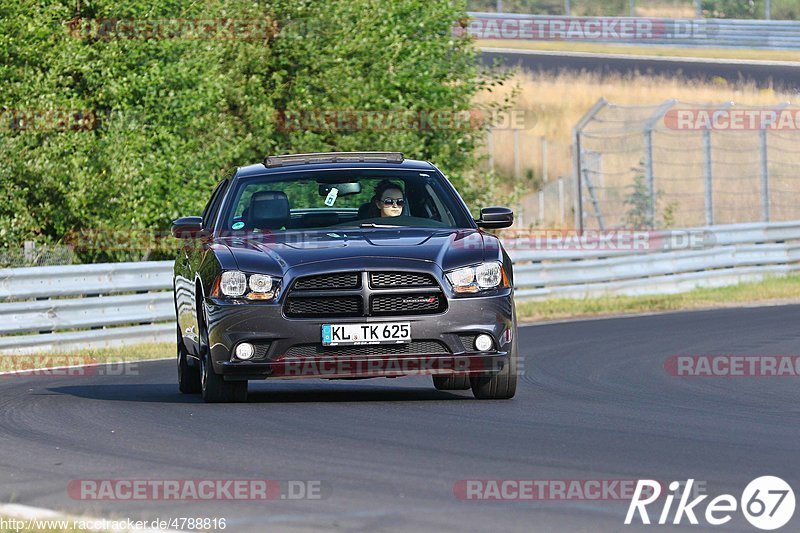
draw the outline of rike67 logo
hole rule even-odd
[[[739,508],[747,521],[753,526],[761,530],[775,530],[787,524],[792,518],[795,508],[795,495],[789,484],[780,478],[772,476],[762,476],[750,482],[744,490],[739,500],[729,494],[719,495],[707,502],[704,513],[701,513],[701,504],[709,495],[700,495],[690,501],[694,479],[687,480],[684,490],[680,490],[683,484],[677,481],[671,482],[668,487],[670,492],[666,496],[656,523],[662,525],[669,523],[673,504],[677,496],[679,500],[674,512],[671,523],[675,525],[681,524],[684,518],[692,525],[699,525],[698,514],[709,525],[722,525],[728,523]],[[642,524],[651,524],[651,520],[647,507],[662,497],[662,485],[656,480],[638,480],[624,523],[629,526],[637,515]]]

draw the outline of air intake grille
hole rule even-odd
[[[285,306],[285,312],[287,316],[292,317],[314,318],[315,317],[346,317],[359,316],[363,315],[362,300],[359,296],[337,296],[335,297],[288,297]]]
[[[441,355],[450,353],[446,346],[438,341],[428,340],[412,341],[410,344],[346,346],[324,347],[320,344],[305,344],[292,346],[286,353],[286,357],[344,356],[369,356],[414,354],[427,355]]]
[[[350,273],[341,273],[304,277],[299,279],[295,282],[294,289],[299,290],[316,290],[339,289],[356,289],[360,287],[360,275],[356,272]]]
[[[417,295],[409,294],[405,295],[376,295],[372,297],[371,304],[371,313],[374,315],[391,315],[435,313],[442,312],[445,306],[445,298],[440,294],[421,294]]]
[[[477,335],[475,334],[460,334],[459,337],[463,346],[465,351],[476,351],[475,342]]]
[[[372,287],[377,288],[429,287],[437,287],[437,282],[431,275],[422,273],[396,272],[375,272],[370,274],[370,282]]]

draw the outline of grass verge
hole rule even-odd
[[[78,349],[67,351],[57,351],[18,355],[0,356],[0,372],[24,371],[45,368],[54,368],[109,363],[122,363],[175,357],[175,343],[152,343],[110,348],[94,349]],[[1,528],[0,533],[4,533]]]
[[[596,317],[666,311],[693,310],[734,307],[744,304],[781,304],[800,303],[800,275],[792,275],[787,277],[774,277],[758,282],[718,288],[703,288],[680,294],[655,296],[615,296],[581,299],[559,299],[534,302],[517,302],[518,319],[522,322],[553,320],[587,317]]]
[[[662,46],[646,46],[567,42],[508,40],[479,40],[475,43],[481,48],[509,48],[527,50],[578,52],[605,54],[616,54],[640,56],[721,59],[753,60],[764,61],[800,61],[800,52],[744,49],[701,48],[685,48]]]

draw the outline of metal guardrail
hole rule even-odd
[[[769,275],[785,275],[800,268],[800,223],[796,222],[779,223],[754,223],[698,228],[686,234],[702,234],[704,247],[699,249],[603,250],[521,250],[518,243],[509,243],[509,254],[515,262],[516,295],[518,300],[541,300],[549,298],[584,298],[611,295],[671,294],[702,287],[716,287],[748,281],[758,281]],[[664,231],[651,233],[650,238],[658,243],[672,233]]]
[[[800,21],[743,20],[733,19],[660,19],[637,17],[581,17],[547,16],[507,13],[470,12],[475,25],[466,29],[469,33],[483,39],[524,40],[560,40],[572,42],[601,42],[613,44],[660,45],[682,47],[743,48],[773,50],[800,50]],[[630,38],[611,32],[602,32],[602,22],[612,20],[631,21],[636,34]],[[532,35],[516,35],[515,21],[528,20],[533,29]],[[538,28],[552,28],[555,21],[555,32],[539,33]],[[506,29],[497,26],[500,21],[509,21]],[[599,22],[601,35],[597,36],[595,22]],[[577,22],[572,33],[569,29],[572,22]],[[564,22],[562,38],[562,27],[560,21]]]
[[[144,342],[165,342],[175,339],[174,308],[172,296],[172,262],[152,262],[35,267],[13,269],[0,269],[0,353],[24,353],[60,349],[103,347]]]
[[[670,246],[661,246],[643,251],[623,250],[551,249],[547,241],[534,250],[525,239],[503,239],[515,265],[516,294],[519,301],[553,298],[582,298],[606,295],[632,295],[677,293],[695,288],[721,286],[762,279],[769,275],[784,275],[800,269],[800,226],[799,222],[756,223],[697,228],[683,232],[655,232],[647,235],[655,242],[663,243],[676,236],[696,235],[705,247],[698,249],[676,249]],[[155,262],[0,269],[0,353],[24,353],[152,342],[171,342],[175,339],[174,308],[172,293],[172,262]]]

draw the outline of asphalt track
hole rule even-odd
[[[286,381],[252,384],[250,404],[206,405],[197,397],[178,394],[172,362],[141,362],[136,371],[122,376],[0,376],[0,494],[1,500],[92,516],[151,519],[193,516],[226,517],[229,531],[302,531],[322,528],[357,531],[672,531],[672,526],[623,526],[627,501],[464,501],[454,497],[453,484],[464,479],[599,480],[651,478],[666,481],[692,478],[704,481],[709,495],[728,493],[738,497],[749,480],[764,475],[778,475],[800,490],[800,389],[797,378],[687,378],[668,376],[663,367],[671,354],[799,354],[798,306],[723,310],[553,324],[520,328],[525,375],[512,401],[477,401],[467,392],[436,392],[426,377],[359,381]],[[318,500],[250,502],[79,501],[69,498],[65,487],[73,479],[246,479],[321,480],[324,498]],[[757,531],[739,516],[715,531]],[[798,531],[799,516],[783,529]],[[693,531],[713,530],[708,526],[694,526]]]
[[[506,66],[519,66],[526,70],[549,72],[569,71],[576,72],[584,71],[605,74],[628,74],[635,73],[676,76],[686,79],[705,80],[720,78],[733,82],[752,81],[760,87],[773,87],[789,91],[800,89],[800,63],[780,61],[758,61],[711,59],[654,57],[568,52],[534,51],[507,49],[484,49],[482,56],[483,63],[491,65],[498,59]]]

